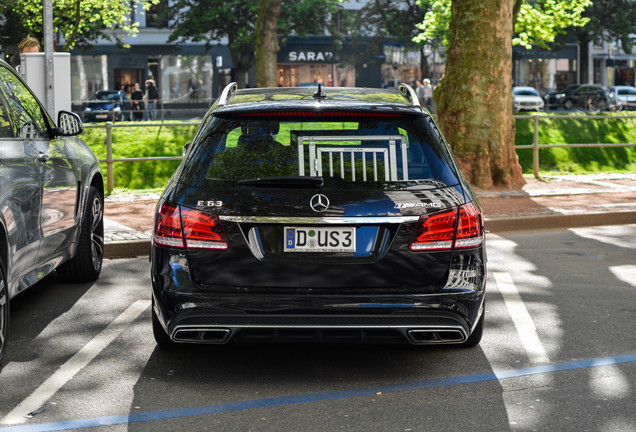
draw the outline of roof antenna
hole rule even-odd
[[[318,84],[318,88],[317,92],[313,94],[314,99],[319,100],[324,99],[326,98],[326,94],[321,90],[321,84]]]

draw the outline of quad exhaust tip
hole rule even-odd
[[[411,343],[416,344],[432,344],[455,343],[459,343],[463,342],[468,338],[463,328],[420,328],[418,329],[410,329],[406,332]]]
[[[219,344],[223,344],[227,342],[231,333],[230,329],[224,328],[192,328],[183,327],[179,328],[176,328],[171,338],[176,342]]]

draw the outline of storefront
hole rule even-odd
[[[513,81],[515,86],[531,86],[542,92],[556,89],[560,89],[572,84],[580,83],[579,73],[580,57],[578,44],[565,44],[562,50],[556,51],[547,51],[534,47],[529,50],[519,46],[513,47]]]
[[[88,100],[96,90],[123,90],[129,93],[137,82],[144,88],[146,80],[153,79],[164,102],[198,102],[209,101],[218,96],[227,83],[231,82],[232,63],[229,51],[226,46],[216,46],[207,51],[201,46],[178,47],[171,45],[143,46],[139,45],[123,51],[114,46],[97,46],[90,51],[73,53],[71,66],[72,82],[72,96],[74,103]]]
[[[278,85],[284,87],[305,86],[315,84],[321,84],[325,86],[355,86],[355,69],[351,66],[345,65],[339,62],[339,55],[332,46],[330,38],[318,38],[314,40],[289,40],[286,45],[279,49],[277,60],[278,66]]]
[[[382,73],[382,87],[387,88],[393,88],[403,82],[414,86],[416,81],[422,79],[420,69],[420,61],[421,57],[419,52],[410,51],[400,44],[387,44],[383,45],[383,53],[381,57],[383,63],[381,67]]]

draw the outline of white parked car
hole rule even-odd
[[[513,107],[514,111],[541,111],[544,107],[544,101],[536,89],[532,87],[518,86],[513,88]]]
[[[630,86],[614,86],[609,88],[609,96],[610,100],[614,105],[617,110],[636,110],[636,87]]]

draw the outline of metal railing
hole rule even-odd
[[[550,148],[574,148],[629,147],[636,146],[636,143],[605,143],[539,144],[539,124],[540,120],[593,119],[636,119],[636,115],[617,115],[613,116],[599,115],[571,115],[567,114],[546,116],[545,114],[537,113],[525,115],[514,115],[514,119],[533,119],[533,140],[532,144],[515,145],[515,149],[533,149],[533,174],[537,179],[541,179],[539,172],[539,150]],[[182,160],[184,156],[166,156],[119,158],[113,158],[112,139],[113,128],[144,127],[170,127],[199,125],[201,121],[191,121],[189,122],[141,122],[132,124],[128,123],[117,123],[107,122],[103,124],[85,124],[84,129],[99,128],[104,128],[106,132],[107,155],[105,159],[100,160],[100,163],[106,163],[107,170],[107,189],[110,194],[114,188],[113,164],[117,162],[166,161]]]
[[[99,160],[100,163],[106,163],[107,169],[107,188],[108,194],[114,190],[114,175],[113,164],[116,162],[130,162],[153,161],[163,161],[182,160],[183,156],[165,156],[145,157],[123,158],[113,158],[112,133],[113,128],[142,127],[164,127],[185,126],[200,125],[199,121],[194,122],[149,122],[130,124],[115,124],[111,122],[106,122],[105,124],[91,125],[84,125],[84,129],[94,129],[104,128],[106,131],[106,138],[107,154],[106,159]]]
[[[515,149],[533,149],[533,174],[535,178],[540,179],[539,170],[539,150],[547,148],[578,148],[627,147],[636,146],[636,143],[597,143],[543,144],[539,144],[539,121],[544,120],[591,119],[601,119],[605,120],[620,119],[636,119],[636,115],[616,115],[612,116],[602,115],[592,115],[586,114],[585,116],[577,115],[553,115],[549,116],[539,113],[525,115],[513,115],[515,119],[533,119],[533,143],[529,145],[515,145]]]

